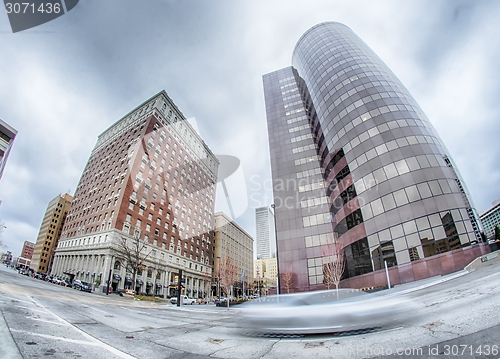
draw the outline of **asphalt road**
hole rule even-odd
[[[196,305],[177,308],[169,304],[158,304],[124,298],[115,295],[105,296],[101,294],[80,292],[23,276],[10,269],[0,266],[0,310],[23,358],[142,358],[146,359],[167,358],[303,358],[307,357],[324,358],[500,358],[500,263],[471,273],[461,273],[457,276],[430,279],[401,286],[385,291],[384,295],[396,295],[411,299],[413,304],[403,324],[369,333],[353,335],[319,335],[291,338],[275,338],[255,337],[238,328],[240,324],[236,306],[228,310],[210,305]]]

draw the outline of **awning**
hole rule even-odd
[[[197,290],[195,289],[194,288],[193,293],[197,293]]]
[[[147,287],[152,287],[153,285],[153,283],[149,281],[146,283]]]
[[[188,287],[187,292],[191,292],[191,289],[189,288]]]
[[[156,288],[162,288],[162,285],[159,283],[157,283],[156,286]]]
[[[132,278],[130,277],[125,277],[125,283],[132,283]]]
[[[113,274],[113,279],[116,280],[120,281],[121,280],[121,276],[118,274]]]
[[[137,279],[136,281],[137,285],[142,285],[143,283],[144,282],[140,279]]]

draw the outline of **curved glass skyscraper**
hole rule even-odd
[[[347,257],[343,286],[362,287],[386,285],[384,261],[389,268],[392,283],[402,283],[459,270],[484,251],[480,241],[480,230],[464,185],[441,140],[427,118],[408,91],[373,51],[345,25],[329,22],[314,26],[299,39],[292,56],[292,66],[263,76],[276,210],[279,267],[280,273],[293,273],[292,292],[324,288],[323,259],[325,246],[338,240]]]

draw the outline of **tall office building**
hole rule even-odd
[[[446,149],[430,122],[407,90],[376,54],[346,26],[331,22],[314,26],[299,39],[292,56],[292,66],[267,74],[263,76],[277,224],[279,271],[293,273],[292,291],[304,291],[324,288],[322,251],[328,243],[339,241],[347,257],[342,286],[357,287],[385,285],[384,262],[388,264],[392,283],[396,284],[460,270],[475,257],[486,251],[484,245],[470,246],[480,241],[479,227],[463,183],[453,165]]]
[[[61,235],[62,229],[73,197],[67,193],[62,195],[57,196],[49,202],[38,235],[33,251],[30,264],[30,268],[36,272],[41,273],[50,273],[54,259],[54,253]]]
[[[483,213],[481,213],[480,217],[482,224],[484,228],[484,233],[488,239],[494,238],[495,234],[495,227],[500,226],[500,200],[497,200],[492,203],[492,207]]]
[[[15,138],[17,134],[17,131],[1,119],[0,120],[0,177],[1,179],[5,166],[6,162],[12,147]]]
[[[253,263],[253,238],[243,229],[223,212],[218,212],[214,214],[215,218],[214,237],[213,270],[214,283],[213,290],[214,295],[222,293],[217,282],[220,274],[219,271],[226,261],[228,255],[233,265],[235,265],[236,273],[233,273],[235,282],[239,284],[234,287],[234,295],[250,294],[251,290]]]
[[[256,209],[256,251],[257,259],[264,259],[276,257],[276,245],[274,219],[274,215],[270,207],[261,207]]]
[[[196,297],[203,297],[209,293],[212,273],[212,245],[210,235],[212,228],[218,160],[167,94],[162,91],[137,107],[120,119],[100,135],[80,179],[62,234],[62,238],[57,249],[53,273],[59,275],[94,283],[98,286],[108,287],[106,281],[114,291],[129,289],[152,295],[173,296],[175,292],[179,270],[183,270],[184,293]]]

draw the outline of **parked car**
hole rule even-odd
[[[71,287],[71,285],[68,281],[64,280],[61,280],[59,284],[62,286],[69,287]]]
[[[181,296],[182,304],[183,305],[192,305],[196,303],[196,300],[192,298],[190,298],[184,295],[185,296]],[[173,304],[177,304],[177,297],[172,297],[170,301],[172,305]]]
[[[79,281],[81,280],[74,280],[73,284],[73,288],[81,291],[85,291],[90,293],[92,291],[92,287],[90,283]]]

